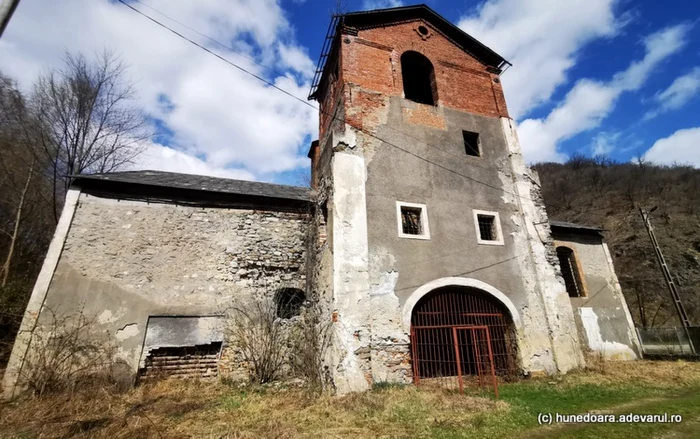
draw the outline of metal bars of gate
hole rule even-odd
[[[424,298],[415,306],[411,321],[412,326],[416,327],[437,326],[488,326],[491,339],[496,372],[498,376],[509,377],[517,375],[517,348],[512,321],[507,313],[485,295],[473,290],[448,287],[436,290]],[[441,344],[450,339],[448,334],[435,334],[432,341],[426,338],[428,342]]]
[[[411,344],[412,350],[414,383],[449,388],[459,387],[460,393],[464,393],[465,381],[469,381],[481,388],[484,384],[484,380],[490,376],[492,386],[496,398],[498,398],[498,388],[491,340],[488,326],[468,325],[464,326],[444,325],[435,326],[412,326],[411,331]]]

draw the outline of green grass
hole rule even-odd
[[[626,382],[617,385],[584,383],[571,386],[552,385],[545,382],[524,382],[512,384],[505,384],[500,387],[501,400],[509,403],[510,409],[507,413],[488,413],[478,416],[467,426],[434,427],[429,437],[445,439],[470,438],[486,438],[490,439],[526,437],[607,438],[632,438],[636,439],[657,437],[662,431],[672,431],[690,435],[686,437],[700,438],[700,385],[682,388],[654,386]],[[682,414],[686,422],[679,424],[597,424],[557,425],[547,428],[538,424],[539,413],[584,414],[590,411],[598,411],[609,409],[611,413],[622,414]],[[621,411],[615,410],[616,406],[624,407]]]
[[[221,396],[217,404],[218,408],[225,410],[235,410],[240,408],[246,400],[247,396],[247,392],[236,392],[238,393],[226,394]]]

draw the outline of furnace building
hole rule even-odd
[[[508,61],[425,6],[411,6],[334,16],[309,97],[320,105],[319,139],[310,146],[312,189],[152,171],[78,176],[67,195],[66,204],[22,324],[5,377],[5,392],[12,392],[37,331],[41,330],[44,309],[80,310],[95,317],[100,329],[118,345],[114,358],[133,374],[143,373],[161,357],[182,357],[187,373],[230,373],[233,360],[226,350],[225,314],[233,301],[267,294],[293,306],[280,311],[279,319],[292,319],[311,303],[320,308],[333,333],[323,364],[337,392],[362,391],[376,382],[410,382],[455,372],[454,344],[462,346],[462,361],[478,362],[477,336],[459,332],[465,327],[486,326],[497,375],[563,373],[584,365],[584,353],[591,350],[611,359],[636,359],[639,355],[638,341],[600,229],[548,220],[537,175],[526,166],[499,78]],[[188,366],[186,359],[196,346],[203,361]]]

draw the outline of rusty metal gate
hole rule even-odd
[[[490,375],[495,382],[496,375],[506,377],[516,375],[516,346],[512,321],[508,313],[501,304],[487,294],[477,289],[462,287],[445,287],[433,291],[417,302],[412,315],[411,336],[414,382],[419,383],[438,383],[444,387],[463,388],[464,382],[484,383]]]

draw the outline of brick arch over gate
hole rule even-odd
[[[511,301],[502,293],[488,284],[474,279],[464,278],[444,278],[429,283],[416,290],[408,299],[403,310],[403,322],[412,335],[413,354],[425,359],[428,355],[434,364],[445,361],[454,362],[451,343],[443,343],[442,339],[451,340],[448,333],[452,333],[451,327],[460,327],[476,325],[488,326],[494,357],[494,361],[498,375],[510,375],[518,370],[517,348],[521,327],[520,316]],[[423,364],[420,368],[423,374],[425,368]],[[443,329],[439,326],[448,327]]]

